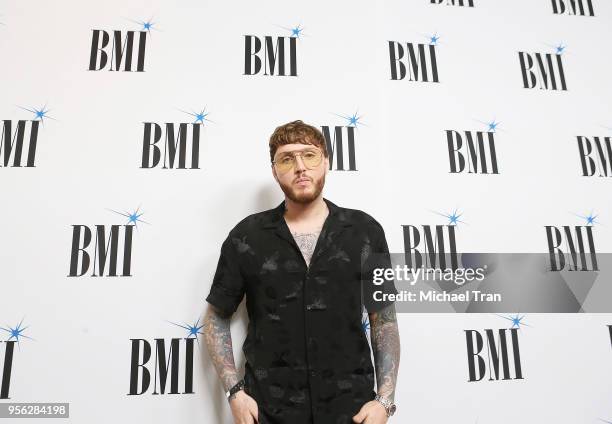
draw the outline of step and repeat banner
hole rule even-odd
[[[612,301],[607,281],[595,281],[605,262],[592,259],[612,251],[612,46],[612,2],[605,0],[437,0],[304,2],[118,1],[0,1],[0,179],[2,190],[0,260],[0,413],[7,422],[38,422],[43,417],[60,417],[75,423],[106,423],[112,420],[159,423],[231,423],[231,414],[202,338],[202,315],[222,244],[230,229],[245,216],[277,206],[285,198],[272,176],[267,142],[275,127],[298,118],[321,129],[326,139],[331,165],[323,195],[337,205],[366,211],[383,225],[390,250],[397,254],[482,252],[547,254],[568,273],[591,272],[584,285],[571,287],[575,307],[560,313],[531,309],[490,312],[448,307],[446,311],[398,314],[402,346],[394,423],[612,423]],[[247,319],[243,302],[232,322],[235,355],[240,368]],[[550,293],[542,286],[533,290],[544,304]]]

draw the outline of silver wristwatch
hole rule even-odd
[[[373,399],[381,403],[384,407],[386,411],[387,417],[391,417],[396,411],[396,405],[388,399],[377,394],[376,393],[375,399]]]

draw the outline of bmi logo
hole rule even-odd
[[[194,344],[203,326],[199,324],[199,318],[193,325],[171,323],[188,331],[186,338],[156,338],[152,340],[137,338],[131,340],[129,387],[129,395],[141,395],[149,392],[153,395],[166,394],[194,394],[193,385],[194,351]]]
[[[552,0],[552,4],[553,14],[579,15],[582,16],[595,16],[594,13],[592,2],[591,0]]]
[[[573,226],[565,225],[560,227],[554,226],[545,226],[549,255],[550,259],[551,271],[569,270],[570,271],[598,271],[596,252],[594,240],[593,228],[597,217],[592,211],[588,216],[575,215],[586,221],[586,225]]]
[[[132,260],[132,248],[133,232],[138,222],[149,223],[139,218],[144,214],[139,212],[140,207],[133,212],[121,212],[111,211],[128,218],[127,224],[121,225],[116,224],[110,225],[101,224],[91,226],[80,224],[72,225],[72,239],[70,253],[70,264],[69,277],[80,277],[91,271],[91,277],[115,277],[119,276],[126,277],[132,276],[131,272]]]
[[[144,122],[141,168],[146,169],[160,167],[160,160],[162,169],[199,169],[200,134],[205,122],[213,122],[208,119],[209,112],[204,108],[200,111],[181,111],[193,117],[193,122],[167,122],[162,124],[154,122]]]
[[[588,138],[585,136],[577,136],[578,150],[581,165],[582,175],[589,177],[597,175],[599,177],[612,177],[612,149],[611,138],[607,136],[603,137],[595,136]]]
[[[288,76],[298,76],[297,63],[297,41],[302,35],[303,28],[299,25],[291,28],[281,27],[290,33],[284,36],[268,36],[244,35],[244,75]]]
[[[459,219],[462,214],[458,214],[456,209],[450,214],[434,212],[448,219],[447,225],[423,225],[419,227],[412,225],[402,225],[403,231],[405,263],[408,268],[420,268],[422,267],[446,270],[450,267],[453,271],[458,268],[458,257],[456,243],[456,229],[459,222],[465,222]]]
[[[46,114],[49,112],[46,105],[39,109],[34,108],[18,107],[34,114],[34,118],[27,120],[23,119],[15,120],[3,120],[2,133],[0,136],[0,167],[35,167],[36,151],[40,124],[44,124],[44,119],[55,119]]]
[[[440,37],[436,34],[426,37],[430,41],[426,44],[408,42],[404,43],[388,40],[391,80],[404,80],[407,76],[409,81],[422,82],[439,82],[438,67],[436,56],[436,48]]]
[[[513,322],[513,326],[509,328],[501,328],[496,331],[489,329],[483,331],[473,330],[465,330],[468,366],[468,382],[480,381],[488,374],[488,380],[493,381],[519,379],[523,379],[519,343],[518,331],[520,327],[522,318],[517,316],[509,317]]]
[[[355,135],[355,130],[361,125],[366,125],[359,120],[363,117],[355,113],[351,115],[336,115],[342,118],[347,122],[343,125],[327,126],[321,126],[326,143],[326,147],[329,154],[329,160],[330,170],[334,170],[335,164],[335,170],[342,171],[356,171],[356,158]]]
[[[499,122],[493,120],[487,123],[479,121],[487,127],[487,131],[475,131],[465,130],[461,132],[457,130],[446,130],[446,136],[449,158],[450,173],[479,174],[499,174],[499,170],[495,144],[495,136],[498,129]]]
[[[531,89],[538,88],[542,90],[557,90],[567,91],[567,87],[562,58],[564,52],[567,47],[562,44],[554,47],[556,53],[544,53],[538,52],[530,53],[519,51],[518,54],[524,88]]]
[[[151,31],[154,27],[155,23],[150,20],[146,21],[131,21],[139,25],[140,30],[108,30],[92,29],[92,35],[88,70],[97,71],[106,69],[110,71],[140,72],[144,72],[146,47],[147,38],[151,38]]]
[[[441,4],[445,3],[446,5],[453,6],[459,6],[474,7],[474,5],[473,0],[431,0],[431,4]]]
[[[33,340],[32,338],[22,333],[29,327],[23,327],[23,318],[18,325],[14,327],[7,326],[7,328],[1,326],[0,329],[8,333],[9,337],[5,340],[0,342],[0,399],[10,399],[10,386],[13,367],[13,362],[15,350],[15,344],[20,345],[20,339],[21,337]]]

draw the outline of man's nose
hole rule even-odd
[[[297,171],[306,169],[306,168],[302,160],[301,155],[296,155],[295,158],[295,167]]]

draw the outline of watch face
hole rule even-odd
[[[393,415],[396,411],[396,405],[394,404],[392,404],[389,409],[390,415]]]

